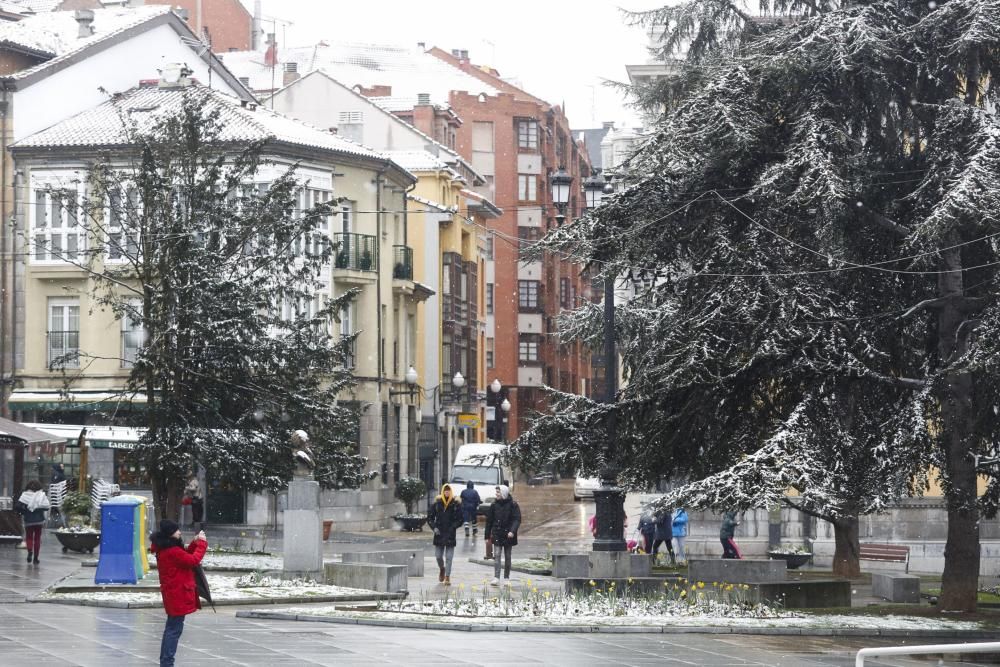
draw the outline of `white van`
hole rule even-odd
[[[471,443],[459,447],[456,454],[449,482],[455,495],[460,496],[461,492],[467,488],[467,482],[472,481],[481,498],[480,513],[484,513],[495,499],[495,487],[505,483],[513,490],[513,483],[509,468],[502,462],[507,449],[507,445],[492,443]]]

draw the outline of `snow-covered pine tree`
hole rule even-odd
[[[641,92],[643,101],[668,107],[654,135],[628,165],[635,184],[583,220],[551,235],[539,248],[572,254],[615,277],[637,266],[657,273],[657,286],[617,311],[623,368],[629,379],[613,408],[557,393],[554,416],[541,418],[517,446],[524,459],[572,458],[591,471],[600,463],[607,416],[616,411],[615,456],[626,480],[638,485],[664,475],[700,479],[716,474],[715,482],[688,491],[738,505],[787,485],[804,489],[804,502],[844,517],[881,507],[917,480],[928,456],[939,470],[947,501],[948,528],[941,608],[974,610],[978,580],[980,507],[996,510],[997,483],[977,502],[977,455],[992,449],[998,428],[997,331],[1000,319],[996,280],[1000,261],[1000,124],[996,117],[1000,3],[995,0],[823,2],[796,0],[762,1],[763,13],[786,20],[756,21],[739,4],[721,0],[691,0],[641,17],[665,28],[666,45],[688,48],[676,81]],[[596,308],[574,314],[565,333],[600,338]],[[874,473],[858,478],[859,465]]]
[[[326,487],[353,487],[368,479],[364,458],[356,454],[357,414],[336,402],[340,393],[354,382],[344,363],[350,338],[334,339],[330,329],[354,292],[335,298],[321,290],[320,273],[328,265],[333,249],[319,225],[332,213],[332,201],[299,210],[302,181],[291,168],[265,186],[257,175],[263,163],[263,142],[237,146],[222,141],[221,105],[206,88],[186,88],[180,109],[139,127],[124,108],[121,114],[129,149],[104,156],[91,173],[99,204],[87,216],[99,239],[103,262],[90,262],[94,299],[145,334],[129,373],[128,390],[145,396],[147,404],[135,419],[148,429],[132,455],[147,466],[162,516],[177,516],[185,476],[196,463],[205,466],[213,478],[251,490],[279,490],[291,477],[294,465],[288,438],[294,428],[308,431],[315,458],[317,479]]]

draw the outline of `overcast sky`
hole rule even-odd
[[[350,3],[339,0],[262,0],[264,16],[289,23],[275,23],[278,40],[289,46],[309,45],[319,40],[414,45],[420,41],[446,49],[468,49],[472,63],[496,67],[503,77],[514,79],[528,91],[556,105],[564,102],[573,128],[596,127],[604,120],[614,120],[621,124],[636,124],[636,113],[626,108],[619,93],[601,84],[605,80],[627,81],[626,64],[640,64],[647,60],[645,35],[641,29],[626,27],[619,7],[635,10],[648,9],[663,4],[660,0],[499,0],[464,3],[399,0],[370,0]],[[255,0],[242,0],[252,12]]]

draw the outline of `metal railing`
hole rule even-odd
[[[79,367],[79,331],[47,331],[47,346],[48,356],[47,361],[49,368],[67,367],[74,368]]]
[[[982,642],[984,643],[951,644],[865,648],[857,651],[855,667],[864,667],[866,658],[882,657],[897,655],[924,655],[947,654],[996,653],[1000,653],[1000,642]]]
[[[393,275],[393,279],[409,280],[413,280],[413,249],[404,245],[393,245],[393,258],[394,262]]]
[[[334,266],[338,269],[349,269],[353,270],[377,272],[379,263],[377,238],[372,235],[349,233],[335,233],[334,240],[337,245]]]

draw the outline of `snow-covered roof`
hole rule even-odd
[[[434,201],[415,195],[406,195],[408,200],[416,202],[429,208],[434,209],[443,213],[454,213],[458,210],[455,206],[449,207]]]
[[[193,84],[187,88],[150,85],[135,88],[112,100],[49,127],[13,144],[11,148],[88,146],[92,147],[123,146],[129,144],[120,114],[124,113],[140,132],[149,129],[162,117],[177,113],[181,108],[186,91],[196,90],[208,97],[208,108],[221,110],[220,120],[222,127],[220,141],[239,143],[268,140],[372,159],[387,160],[386,156],[341,137],[260,107],[244,105],[240,99],[218,91]]]
[[[436,155],[427,151],[419,150],[402,150],[400,151],[386,151],[386,154],[396,163],[411,171],[428,171],[447,170],[456,178],[462,178],[459,174],[449,166],[449,164]]]
[[[26,16],[23,20],[0,23],[0,45],[28,50],[49,58],[45,63],[8,75],[12,79],[21,79],[33,74],[37,69],[47,67],[99,42],[112,38],[129,29],[171,12],[170,6],[151,5],[151,6],[105,8],[94,10],[93,35],[79,38],[79,26],[72,11],[45,12]]]
[[[265,53],[255,51],[230,52],[218,55],[237,77],[248,77],[251,89],[260,91],[275,90],[282,86],[284,64],[293,62],[297,64],[297,71],[302,74],[322,68],[340,82],[350,87],[391,86],[388,98],[394,110],[411,109],[421,95],[427,95],[430,104],[449,109],[449,92],[463,91],[473,94],[497,95],[499,90],[419,48],[405,46],[341,43],[331,43],[324,41],[312,46],[279,48],[276,67],[265,65]]]

